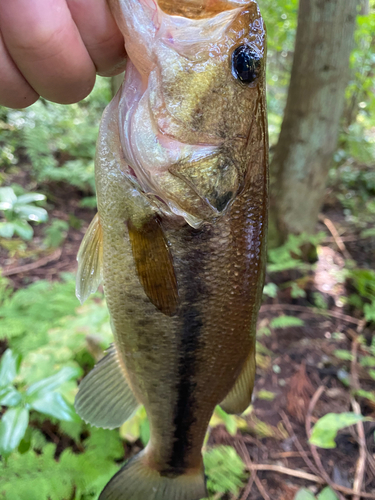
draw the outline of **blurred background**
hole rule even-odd
[[[359,499],[365,490],[368,498],[375,498],[375,270],[375,0],[300,0],[300,9],[297,0],[258,0],[268,29],[268,68],[267,81],[271,166],[271,204],[268,269],[258,327],[257,377],[252,405],[242,417],[228,416],[219,408],[213,417],[204,450],[209,492],[215,500],[312,500]],[[117,431],[97,429],[82,423],[72,406],[80,379],[92,368],[112,339],[104,297],[100,290],[81,307],[75,296],[76,254],[85,231],[95,214],[94,155],[100,117],[119,82],[99,77],[91,96],[76,105],[64,106],[41,100],[23,111],[0,108],[0,352],[0,500],[94,500],[122,463],[148,443],[149,428],[143,408]]]

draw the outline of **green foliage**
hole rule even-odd
[[[262,390],[257,393],[257,398],[260,399],[268,401],[272,401],[275,399],[276,395],[275,393],[265,390]]]
[[[315,247],[320,243],[325,236],[324,233],[319,233],[315,235],[308,235],[303,233],[300,235],[289,235],[288,239],[285,244],[277,248],[269,249],[268,254],[268,272],[270,273],[286,271],[292,269],[297,269],[303,271],[309,270],[311,266],[302,261],[303,251],[302,249],[304,245],[311,245]]]
[[[330,487],[325,487],[318,496],[317,499],[320,500],[338,500],[338,496],[336,494]]]
[[[139,439],[140,439],[143,445],[146,446],[149,440],[150,434],[150,429],[148,421],[146,411],[142,405],[136,412],[132,418],[127,421],[121,426],[120,431],[120,436],[124,439],[131,443],[133,443]]]
[[[7,410],[0,421],[0,454],[6,458],[7,458],[14,449],[18,446],[26,431],[29,419],[29,409],[20,406]]]
[[[268,115],[270,139],[271,144],[276,142],[281,125],[284,107],[286,103],[287,93],[293,57],[295,38],[297,23],[298,0],[292,0],[288,2],[277,2],[270,0],[260,0],[259,5],[266,24],[268,37],[267,64],[267,93]]]
[[[327,487],[322,490],[320,494],[316,497],[308,490],[304,488],[300,489],[297,493],[294,498],[294,500],[317,500],[331,500],[338,500],[338,498],[336,494],[330,487]]]
[[[102,297],[98,294],[92,296],[82,307],[75,296],[75,278],[70,275],[64,275],[62,282],[51,283],[44,281],[36,282],[25,289],[19,290],[11,296],[11,289],[6,286],[0,287],[0,320],[2,324],[1,333],[13,350],[23,355],[23,361],[19,377],[20,381],[30,383],[45,377],[65,366],[78,366],[93,367],[95,357],[99,356],[112,340],[108,312]],[[69,397],[69,390],[65,395]]]
[[[223,493],[232,493],[233,495],[237,495],[244,482],[246,477],[245,470],[245,465],[234,449],[229,446],[219,446],[205,453],[204,458],[205,471],[207,476],[207,489],[210,494]]]
[[[46,228],[44,232],[46,236],[44,240],[44,246],[49,247],[56,248],[60,246],[66,238],[69,227],[69,224],[65,221],[58,219],[53,219],[51,225]]]
[[[0,453],[7,458],[13,450],[18,447],[26,432],[29,419],[29,411],[34,410],[49,416],[62,420],[74,421],[78,418],[72,406],[68,404],[57,390],[66,382],[72,379],[77,379],[81,374],[80,368],[65,367],[55,374],[20,389],[15,381],[20,369],[20,356],[8,349],[3,355],[0,366],[0,405],[9,407],[2,417],[0,423]]]
[[[363,308],[363,312],[366,320],[370,322],[375,322],[375,271],[368,269],[356,269],[348,270],[347,275],[348,277],[353,283],[359,294],[350,297],[350,301],[360,308]]]
[[[339,414],[333,413],[328,413],[317,421],[312,430],[310,439],[310,443],[321,448],[335,448],[336,446],[335,439],[339,430],[352,425],[360,421],[364,420],[364,417],[351,412],[344,412]]]
[[[357,123],[372,117],[375,110],[375,97],[373,91],[373,76],[375,64],[375,12],[372,8],[369,14],[357,17],[357,26],[355,34],[355,47],[351,55],[351,70],[352,78],[346,90],[347,105],[346,116],[349,125],[357,116]],[[359,116],[356,115],[359,111]]]
[[[304,488],[301,488],[296,494],[294,498],[294,500],[316,500],[316,497],[308,490]]]
[[[7,238],[11,238],[16,234],[25,240],[30,240],[33,235],[33,227],[26,221],[41,222],[45,222],[48,218],[47,211],[43,208],[34,205],[33,203],[43,201],[46,199],[45,195],[37,193],[28,193],[17,196],[11,187],[0,187],[0,212],[3,212],[5,221],[0,221],[0,236]]]
[[[19,290],[12,295],[9,287],[0,291],[0,318],[2,326],[0,337],[8,340],[10,346],[15,348],[20,353],[24,355],[28,352],[47,343],[47,333],[50,329],[58,326],[61,319],[73,313],[79,303],[74,294],[75,284],[71,276],[64,276],[64,281],[52,283],[45,281],[35,282],[27,288]]]
[[[72,497],[74,491],[75,493],[74,500],[95,500],[109,479],[119,470],[114,461],[123,458],[123,447],[117,432],[98,429],[90,429],[90,435],[83,443],[83,453],[75,454],[68,448],[64,450],[57,461],[55,460],[56,446],[50,443],[43,446],[42,453],[36,453],[31,449],[24,453],[15,453],[10,456],[6,464],[0,461],[0,499],[10,500],[65,500]]]
[[[123,448],[118,431],[105,431],[85,425],[76,415],[72,405],[78,382],[83,373],[82,366],[89,369],[93,366],[95,359],[111,341],[108,313],[104,302],[99,294],[93,296],[81,307],[74,296],[75,281],[73,276],[65,275],[62,282],[50,283],[41,281],[13,294],[5,280],[0,280],[0,314],[5,336],[12,348],[4,352],[0,364],[0,405],[7,407],[0,422],[0,452],[8,461],[0,463],[0,499],[9,500],[54,500],[65,500],[74,496],[75,500],[95,500],[107,482],[118,470],[116,462],[123,457]],[[68,436],[75,442],[74,449],[67,445],[56,462],[57,446],[48,443],[44,434],[39,430],[45,424],[57,426],[57,436]],[[146,443],[146,430],[142,435]]]
[[[93,91],[90,96],[79,103],[66,106],[53,103],[40,99],[35,104],[24,110],[7,110],[0,108],[4,126],[8,132],[12,131],[10,146],[7,140],[9,150],[6,156],[12,164],[17,163],[19,151],[16,147],[22,145],[31,165],[31,175],[39,182],[45,183],[55,181],[67,183],[93,194],[95,190],[94,179],[94,164],[95,148],[100,118],[105,106],[109,101],[111,96],[109,81],[99,77]],[[10,133],[3,137],[5,142]]]
[[[286,328],[302,326],[304,325],[304,321],[301,319],[296,317],[284,315],[281,315],[281,316],[274,318],[270,321],[270,326],[273,328]]]
[[[278,288],[276,284],[272,283],[268,283],[264,286],[263,290],[263,294],[268,296],[269,297],[274,298],[277,296]]]

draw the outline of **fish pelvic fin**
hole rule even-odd
[[[139,404],[129,386],[119,360],[115,346],[111,346],[108,350],[108,354],[104,357],[82,381],[75,399],[75,408],[78,414],[85,422],[97,427],[101,427],[107,429],[113,429],[121,426],[126,420],[130,418],[137,408]]]
[[[128,221],[128,230],[135,264],[140,282],[149,300],[163,313],[168,316],[174,315],[179,304],[177,282],[171,253],[162,229],[157,218],[152,217],[139,228],[134,225],[131,221]]]
[[[78,265],[78,269],[76,277],[76,295],[82,304],[87,299],[90,294],[95,292],[101,282],[102,278],[103,246],[102,242],[103,236],[98,213],[97,213],[88,228],[80,246],[77,257]]]
[[[129,460],[125,466],[111,479],[104,489],[99,497],[99,500],[198,500],[207,497],[203,465],[200,469],[177,475],[168,474],[168,476],[161,473],[150,467],[147,460],[147,449]]]
[[[233,387],[224,400],[220,403],[220,407],[228,414],[240,414],[244,412],[250,404],[254,385],[256,368],[255,353],[255,341],[254,345]]]

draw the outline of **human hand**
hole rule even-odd
[[[125,64],[125,53],[123,36],[117,27],[105,0],[0,0],[0,104],[12,108],[21,108],[29,106],[41,96],[51,101],[66,104],[77,102],[85,97],[90,93],[95,82],[95,75],[111,76],[123,72]]]

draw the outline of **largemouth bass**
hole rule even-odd
[[[111,9],[125,38],[125,46],[129,57],[124,84],[103,114],[97,146],[96,175],[98,211],[84,238],[78,256],[77,295],[82,302],[103,281],[115,341],[108,353],[82,381],[76,400],[76,410],[85,421],[99,427],[116,428],[131,416],[140,404],[144,404],[150,423],[150,440],[146,448],[120,470],[101,493],[100,500],[197,500],[207,496],[201,450],[207,428],[215,406],[219,404],[227,413],[242,413],[250,403],[255,374],[255,331],[263,284],[267,217],[268,151],[265,93],[265,28],[256,2],[252,0],[189,0],[182,2],[165,0],[110,0]]]

